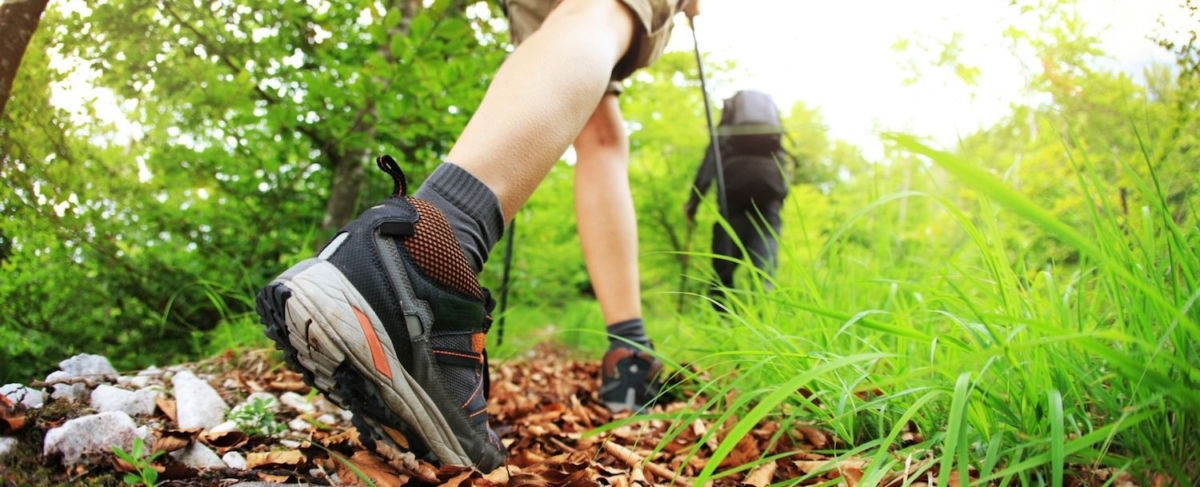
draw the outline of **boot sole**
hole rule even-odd
[[[352,412],[362,443],[374,451],[393,457],[386,449],[406,450],[449,465],[472,466],[472,462],[434,402],[399,362],[391,340],[377,316],[362,296],[336,267],[326,261],[313,258],[297,264],[260,291],[256,299],[256,309],[265,328],[265,333],[284,354],[285,361],[303,376],[305,383],[315,388],[337,405]]]

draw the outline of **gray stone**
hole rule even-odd
[[[220,458],[230,468],[244,470],[247,466],[247,462],[243,455],[235,451],[230,451]]]
[[[175,374],[172,379],[177,407],[177,423],[180,428],[190,428],[197,427],[207,429],[222,423],[225,419],[225,414],[229,407],[208,382],[197,378],[192,372],[182,371]]]
[[[111,452],[114,446],[128,451],[137,435],[135,423],[129,415],[123,412],[106,412],[72,419],[62,425],[47,432],[44,439],[43,455],[61,454],[64,464],[77,464],[85,453],[94,452]]]
[[[289,391],[282,394],[279,399],[283,404],[302,414],[310,414],[316,411],[316,407],[303,396],[294,392]]]
[[[200,469],[225,468],[226,464],[215,452],[206,446],[197,442],[194,442],[186,448],[168,454],[178,461],[190,467]]]
[[[89,395],[87,386],[82,383],[69,384],[63,383],[51,385],[53,390],[51,394],[51,398],[81,403],[87,400]],[[47,376],[46,381],[51,382],[76,378],[68,373],[61,371],[56,371]]]
[[[18,444],[18,440],[16,438],[8,437],[0,437],[0,462],[3,462],[16,448]]]
[[[8,398],[8,400],[15,404],[19,403],[28,408],[39,408],[44,404],[46,393],[39,389],[32,389],[19,384],[6,384],[0,388],[0,394]]]
[[[80,354],[67,359],[59,363],[60,370],[69,374],[73,377],[101,376],[110,375],[114,376],[119,375],[117,371],[105,357],[97,355],[85,354]]]
[[[156,407],[156,399],[159,391],[152,389],[142,389],[135,392],[103,384],[92,391],[90,402],[91,406],[100,412],[117,411],[122,411],[132,415],[146,415],[153,414]]]

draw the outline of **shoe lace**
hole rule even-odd
[[[385,154],[377,157],[376,162],[378,167],[393,178],[394,185],[392,195],[394,197],[401,197],[406,195],[407,191],[407,184],[405,176],[395,159]]]

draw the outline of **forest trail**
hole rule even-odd
[[[203,362],[146,370],[139,374],[70,381],[94,389],[101,386],[129,388],[133,378],[143,377],[136,384],[165,391],[156,395],[152,413],[133,416],[147,438],[146,449],[168,451],[141,466],[156,469],[160,485],[215,486],[256,486],[261,484],[413,486],[606,486],[691,485],[738,418],[732,415],[716,426],[708,415],[684,425],[654,418],[655,414],[687,407],[684,401],[675,400],[627,423],[628,412],[614,418],[596,398],[598,362],[569,359],[563,350],[543,344],[520,358],[492,364],[491,423],[511,452],[507,465],[489,473],[436,466],[408,454],[387,460],[364,449],[347,413],[324,400],[267,350],[225,354]],[[18,441],[0,474],[5,485],[120,485],[126,473],[139,469],[106,451],[86,453],[74,465],[64,466],[59,455],[42,456],[43,440],[49,431],[74,419],[97,414],[93,407],[47,396],[45,406],[30,409],[9,402],[0,407],[1,433]],[[777,424],[760,425],[739,441],[716,471],[742,466],[747,468],[714,481],[712,485],[766,485],[782,479],[796,478],[825,464],[826,456],[809,452],[826,446],[830,437],[815,427],[794,424],[785,432]],[[212,433],[229,427],[179,429],[177,419],[186,405],[177,404],[170,377],[188,370],[212,386],[227,406],[243,404],[248,396],[280,398],[273,417],[284,432],[273,436],[249,435],[236,431]],[[854,485],[861,474],[862,461],[841,461],[841,469],[811,478],[813,484],[844,475],[846,483]],[[773,462],[759,462],[764,451],[786,454]],[[55,384],[41,381],[31,385],[51,389]],[[201,458],[225,458],[221,463],[206,463]],[[265,418],[256,424],[269,427]]]

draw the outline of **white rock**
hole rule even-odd
[[[70,384],[61,383],[52,385],[51,398],[81,403],[87,400],[89,395],[88,390],[86,385],[82,383]],[[71,374],[61,371],[56,371],[47,376],[46,381],[50,382],[75,378]]]
[[[32,389],[19,384],[6,384],[0,388],[0,394],[6,397],[14,404],[19,403],[29,408],[40,408],[44,403],[46,393],[39,389]]]
[[[111,386],[103,383],[92,390],[90,403],[93,408],[100,412],[121,411],[128,413],[132,416],[153,414],[155,410],[158,391],[153,389],[142,389],[135,392]]]
[[[128,451],[137,435],[135,423],[129,415],[123,412],[106,412],[72,419],[62,425],[47,432],[44,439],[43,455],[61,454],[65,465],[78,463],[84,453],[93,452],[111,452],[114,445]]]
[[[85,354],[80,354],[67,359],[59,363],[60,370],[69,374],[74,377],[97,376],[111,375],[116,376],[118,372],[105,357],[97,355]]]
[[[151,378],[147,376],[142,376],[123,376],[118,379],[118,384],[133,389],[142,389],[148,387],[151,382]]]
[[[235,451],[230,451],[220,458],[228,467],[242,470],[246,469],[247,465],[246,460],[243,455]]]
[[[238,431],[239,429],[236,423],[232,421],[226,421],[209,429],[208,432],[213,433],[225,433],[234,431]]]
[[[152,430],[148,425],[143,425],[138,427],[135,431],[136,436],[142,439],[144,444],[149,445],[153,445],[155,440]]]
[[[311,429],[312,425],[308,422],[301,418],[295,418],[288,423],[288,427],[292,430],[298,432],[305,432]]]
[[[197,427],[207,429],[224,422],[228,406],[216,391],[208,382],[200,379],[190,372],[184,371],[175,374],[172,380],[177,406],[177,423],[180,428],[190,428]]]
[[[280,440],[279,443],[283,447],[291,449],[299,449],[302,444],[300,441],[292,440],[288,440]]]
[[[8,437],[0,437],[0,462],[3,462],[16,448],[18,444],[18,440],[16,438]]]
[[[330,414],[321,414],[317,419],[318,422],[328,425],[334,425],[338,422],[336,417]]]
[[[206,446],[198,442],[194,442],[187,447],[170,453],[169,455],[178,461],[190,467],[199,469],[222,468],[226,467],[225,462],[212,450]]]
[[[316,411],[316,407],[303,396],[294,392],[289,391],[282,394],[279,398],[280,402],[298,412],[302,414],[309,414]]]

